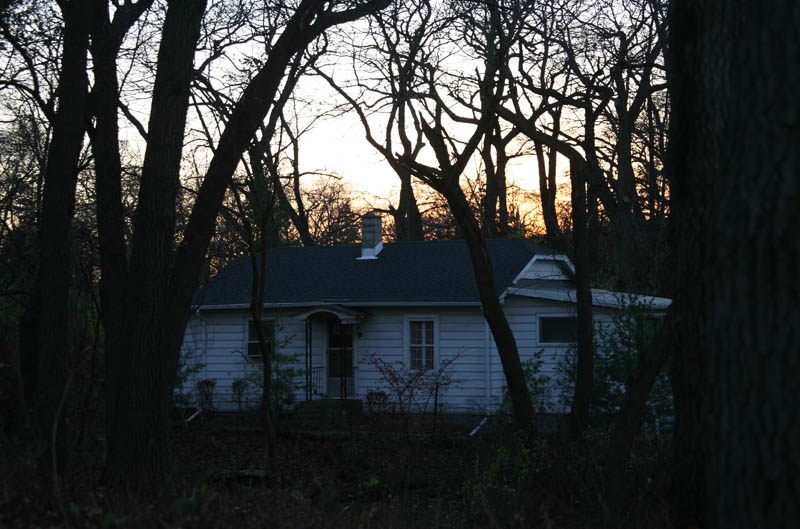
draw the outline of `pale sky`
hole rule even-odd
[[[383,198],[390,198],[395,205],[399,188],[399,179],[383,157],[369,145],[365,137],[362,125],[350,115],[316,123],[313,129],[307,132],[301,139],[301,169],[305,171],[322,170],[338,174],[355,190],[371,195]],[[509,180],[527,191],[538,191],[538,174],[535,156],[511,161],[509,167]],[[560,182],[567,165],[561,162]],[[466,171],[474,172],[477,167],[469,166]]]

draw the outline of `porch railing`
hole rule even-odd
[[[317,367],[311,367],[311,395],[318,395],[322,393],[322,380],[324,373],[324,369],[321,365]]]
[[[337,395],[333,398],[346,399],[355,395],[355,383],[357,370],[354,366],[352,375],[344,376],[334,376],[328,378],[328,396]],[[324,366],[316,366],[311,368],[310,385],[310,393],[312,397],[323,395],[323,378],[325,374]]]
[[[345,376],[331,377],[329,384],[332,380],[335,385],[338,390],[338,399],[347,399],[355,395],[355,380],[357,371],[357,367],[353,367],[351,375]],[[333,392],[334,388],[329,387],[329,393]]]

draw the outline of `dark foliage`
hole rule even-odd
[[[344,425],[340,414],[333,430],[324,430],[297,421],[284,423],[286,428],[278,437],[279,472],[269,481],[263,471],[263,433],[237,421],[194,421],[185,426],[175,425],[171,459],[177,472],[158,497],[136,496],[99,484],[101,446],[97,440],[86,440],[62,482],[65,507],[71,527],[321,527],[602,527],[602,491],[596,458],[607,437],[594,431],[585,442],[550,436],[526,439],[493,419],[473,438],[466,434],[481,418],[461,417],[432,434],[428,424],[416,424],[387,416],[363,422],[359,417]],[[0,487],[0,525],[4,527],[48,527],[64,523],[34,470],[29,446],[4,442]],[[666,527],[668,523],[665,495],[668,483],[667,438],[647,437],[637,442],[626,473],[628,500],[623,518],[627,527]]]

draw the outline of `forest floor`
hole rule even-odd
[[[282,421],[277,443],[278,470],[269,480],[264,476],[265,436],[253,421],[215,418],[176,423],[172,431],[173,475],[155,495],[136,496],[101,485],[102,455],[96,447],[75,452],[63,479],[61,508],[53,498],[52,487],[39,477],[34,456],[20,442],[2,441],[3,464],[0,470],[0,527],[151,528],[343,528],[530,527],[581,528],[602,526],[600,459],[606,436],[597,432],[578,442],[558,434],[522,438],[506,422],[492,420],[473,437],[468,434],[478,422],[463,419],[433,428],[430,418],[357,416],[354,420],[343,417],[323,422]],[[669,485],[669,439],[650,435],[639,439],[628,469],[629,502],[624,527],[657,528],[669,526],[666,495]]]

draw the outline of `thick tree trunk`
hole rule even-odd
[[[110,370],[116,374],[115,409],[109,422],[109,476],[139,487],[157,487],[168,469],[168,423],[172,390],[185,323],[188,317],[188,303],[176,314],[170,303],[176,202],[179,182],[178,178],[194,53],[206,0],[180,0],[169,4],[163,30],[148,131],[148,139],[135,222],[129,275],[123,299],[111,303],[124,303],[124,317],[124,336],[113,339],[120,349],[114,355],[120,364]]]
[[[546,158],[542,142],[534,142],[536,152],[538,167],[540,198],[547,239],[552,242],[560,239],[562,235],[558,222],[555,205],[556,190],[555,187],[555,178],[551,180],[549,177],[551,173],[555,173],[555,166],[557,159],[556,155]],[[550,153],[555,153],[554,149],[550,148]]]
[[[512,402],[513,410],[517,424],[524,428],[535,427],[535,414],[521,365],[515,339],[510,326],[507,320],[493,281],[492,266],[487,247],[464,194],[457,185],[446,188],[446,198],[456,221],[464,234],[472,259],[473,269],[479,293],[483,313],[491,331],[500,357]]]
[[[671,240],[674,256],[672,268],[675,280],[671,310],[674,314],[674,344],[671,381],[673,389],[676,418],[674,427],[673,480],[671,517],[674,527],[682,529],[707,527],[707,493],[706,477],[709,448],[704,439],[705,421],[703,406],[706,397],[705,372],[706,336],[702,309],[707,293],[703,279],[708,258],[701,231],[706,224],[707,208],[717,199],[709,184],[709,161],[702,145],[705,141],[702,130],[709,111],[705,106],[700,70],[701,60],[697,47],[703,31],[700,24],[704,12],[686,4],[695,4],[679,0],[670,6],[674,8],[671,24],[670,89],[673,106],[673,119],[670,132],[671,224]]]
[[[611,229],[613,236],[613,261],[618,290],[631,291],[635,290],[637,278],[637,265],[640,261],[636,241],[636,236],[639,232],[638,219],[636,213],[637,209],[635,183],[631,157],[631,134],[630,125],[624,117],[619,120],[619,127],[615,149],[617,156],[617,166],[618,172],[615,188],[617,207],[611,216]],[[627,101],[621,104],[627,105]]]
[[[423,240],[422,219],[413,190],[410,171],[399,166],[396,170],[401,182],[400,198],[397,209],[391,211],[395,222],[397,239],[402,241],[419,240]]]
[[[96,128],[91,134],[92,147],[95,160],[97,207],[97,220],[102,274],[100,282],[101,314],[104,331],[106,417],[107,423],[115,412],[115,398],[117,394],[119,362],[115,359],[123,344],[117,342],[124,337],[124,290],[127,264],[124,231],[124,213],[122,209],[121,166],[119,151],[119,133],[117,117],[118,86],[116,75],[116,49],[94,32],[92,49],[95,80],[93,93]],[[112,443],[115,437],[111,436],[107,441]]]
[[[537,158],[539,178],[540,197],[547,238],[550,243],[560,246],[564,245],[563,236],[558,221],[555,204],[557,189],[556,181],[558,158],[558,151],[552,144],[548,144],[548,151],[546,156],[544,150],[544,145],[541,141],[533,140]],[[549,113],[552,120],[552,130],[549,135],[552,142],[559,142],[560,129],[561,109],[557,108]]]
[[[249,83],[233,110],[205,176],[178,249],[174,250],[175,204],[193,55],[205,4],[203,0],[177,0],[169,4],[162,34],[148,135],[148,144],[142,178],[126,293],[125,342],[120,351],[120,372],[113,425],[108,434],[114,437],[109,454],[109,475],[139,489],[157,490],[168,468],[168,419],[180,349],[193,295],[223,197],[241,157],[272,105],[291,58],[329,27],[356,19],[384,6],[384,0],[364,3],[346,11],[324,12],[326,4],[317,0],[302,0],[272,48],[265,64]]]
[[[102,309],[101,314],[104,331],[106,417],[108,429],[113,425],[110,421],[116,410],[115,398],[117,394],[119,362],[116,357],[123,345],[124,333],[125,282],[127,277],[127,264],[124,229],[125,218],[122,205],[121,164],[119,146],[117,57],[123,38],[133,24],[152,2],[142,0],[136,4],[126,4],[115,12],[113,21],[109,19],[108,6],[103,2],[95,2],[91,20],[91,45],[94,85],[91,95],[95,119],[95,129],[89,131],[95,163],[97,218],[101,270],[100,289]],[[112,444],[116,437],[110,436],[106,440]]]
[[[58,109],[55,118],[45,174],[44,195],[40,220],[40,262],[35,305],[39,304],[38,335],[38,363],[36,387],[38,416],[42,434],[48,448],[42,462],[44,470],[57,471],[52,466],[53,457],[50,451],[55,422],[63,417],[58,417],[69,369],[69,292],[72,274],[71,229],[74,211],[78,166],[87,120],[88,77],[86,69],[88,49],[87,3],[82,0],[63,6],[64,28],[63,51],[59,76]],[[62,422],[56,442],[58,456],[57,463],[61,467],[65,459],[63,440],[65,435]]]
[[[800,425],[800,364],[797,353],[800,340],[800,240],[798,236],[800,187],[800,61],[800,4],[794,0],[776,0],[763,4],[745,1],[735,6],[704,0],[674,3],[673,22],[679,30],[673,36],[675,63],[675,140],[682,132],[700,148],[685,147],[674,154],[698,154],[685,162],[686,180],[708,184],[703,204],[701,230],[707,251],[703,273],[704,297],[697,296],[704,322],[704,416],[710,449],[708,461],[708,526],[718,528],[794,528],[800,518]],[[706,111],[692,114],[699,106]]]
[[[509,233],[509,220],[507,198],[507,188],[506,169],[509,159],[506,150],[506,145],[517,135],[513,132],[504,138],[500,129],[496,126],[488,130],[484,136],[484,144],[481,153],[484,165],[486,181],[486,187],[484,196],[481,202],[483,233],[488,237],[502,237]]]
[[[570,163],[572,193],[572,229],[573,235],[576,295],[577,325],[577,358],[576,377],[570,421],[573,434],[580,434],[588,426],[593,382],[593,329],[592,298],[590,286],[591,269],[586,217],[586,183],[583,174],[583,160],[575,160]]]

